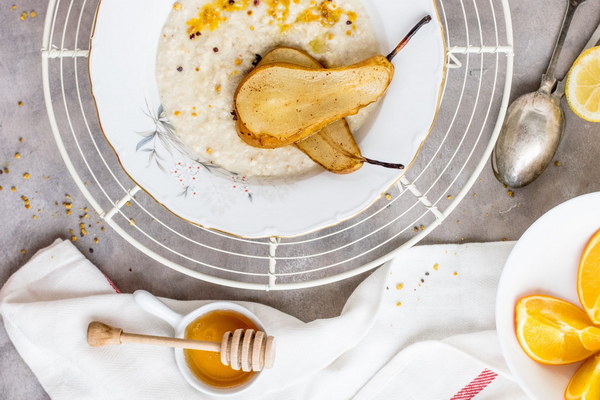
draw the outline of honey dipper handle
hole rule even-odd
[[[121,335],[121,343],[132,343],[152,345],[196,350],[216,352],[220,352],[221,348],[221,344],[219,343],[184,339],[164,337],[129,333],[123,332]]]
[[[90,345],[95,347],[109,345],[116,345],[124,343],[133,343],[173,347],[205,351],[220,352],[221,348],[221,343],[192,340],[166,337],[136,334],[123,332],[121,328],[115,328],[97,321],[94,321],[89,324],[87,334],[87,340]]]

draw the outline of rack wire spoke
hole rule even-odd
[[[420,241],[442,223],[468,193],[486,164],[500,130],[509,99],[513,67],[512,24],[507,0],[437,0],[444,29],[447,49],[447,77],[442,89],[441,109],[435,125],[413,165],[389,192],[360,215],[332,227],[295,238],[244,239],[188,223],[174,215],[157,203],[122,171],[114,153],[101,134],[88,77],[89,39],[93,30],[99,0],[49,0],[41,49],[44,96],[54,138],[67,168],[89,203],[106,223],[135,248],[164,265],[189,276],[218,284],[245,289],[266,290],[286,290],[317,286],[348,278],[375,268]]]

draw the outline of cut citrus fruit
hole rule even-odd
[[[578,269],[577,288],[579,299],[583,307],[592,321],[596,324],[600,324],[600,231],[597,231],[591,238],[587,244],[582,255]]]
[[[593,327],[591,321],[585,312],[571,303],[549,296],[529,296],[521,299],[515,307],[516,327],[517,338],[524,351],[534,360],[544,364],[559,365],[573,363],[587,358],[600,349],[600,329]]]
[[[600,354],[590,358],[576,372],[571,379],[565,391],[564,396],[565,400],[595,400],[600,399]]]
[[[592,326],[582,330],[581,335],[581,340],[584,347],[589,350],[596,351],[600,350],[600,328]]]
[[[567,77],[566,92],[567,101],[570,107],[577,115],[586,120],[592,122],[600,122],[600,46],[589,49],[580,55],[573,65]]]

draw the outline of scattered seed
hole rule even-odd
[[[556,167],[560,167],[561,166],[561,162],[559,161],[555,161],[554,164]]]
[[[396,306],[400,307],[398,306],[402,306],[402,302],[398,302],[397,301]]]
[[[213,50],[214,53],[218,53],[219,51],[220,50],[216,47],[214,47]]]
[[[434,270],[437,271],[439,270],[439,265],[437,262],[433,267]]]
[[[385,197],[387,200],[391,200],[392,199],[392,195],[388,193],[387,194],[386,192]]]
[[[30,179],[30,174],[28,173],[24,173],[23,176],[23,178],[27,180]]]
[[[99,241],[99,240],[96,236],[93,240],[96,245]]]
[[[26,254],[27,250],[25,249],[21,249],[20,252],[22,254]]]
[[[11,171],[7,168],[9,167],[4,167],[3,169],[4,173],[8,173]]]
[[[89,252],[92,253],[95,251],[91,248],[89,248]]]
[[[398,290],[402,290],[404,288],[404,284],[403,283],[399,283],[396,285],[396,289]]]
[[[74,235],[72,235],[70,239],[71,239],[72,242],[76,242],[77,241],[77,237]]]
[[[507,193],[509,197],[514,197],[514,192],[512,190],[508,190]]]
[[[181,3],[177,2],[173,4],[173,9],[176,10],[181,10],[182,8],[182,7]]]
[[[177,66],[177,71],[180,72],[184,71],[183,70],[183,67],[179,66],[178,68]]]
[[[24,103],[22,102],[24,101],[18,101],[17,104],[19,107],[22,107]]]
[[[12,186],[11,189],[12,192],[16,192],[16,187],[14,186]]]
[[[20,159],[21,157],[20,153],[16,152],[18,153],[15,153],[15,159]]]
[[[28,15],[27,12],[22,12],[21,17],[20,15],[20,20],[23,21],[25,21]]]
[[[37,12],[32,10],[29,15],[31,19],[32,18],[36,18],[37,16]]]
[[[131,207],[131,203],[132,202],[128,201],[124,204],[129,207],[130,205]]]

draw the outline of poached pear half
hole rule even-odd
[[[294,144],[314,161],[329,171],[338,174],[345,174],[353,172],[361,168],[364,162],[359,148],[345,119],[342,118],[331,123],[312,135]],[[314,58],[302,50],[286,47],[279,47],[268,52],[257,66],[273,63],[280,62],[313,68],[322,68],[321,64]]]
[[[314,134],[331,123],[347,116],[356,114],[360,109],[376,101],[385,94],[394,74],[393,64],[384,56],[374,56],[356,64],[338,68],[314,68],[286,63],[272,63],[257,67],[245,77],[238,87],[234,97],[234,102],[237,115],[237,126],[239,135],[248,144],[262,148],[277,148],[297,142]]]

